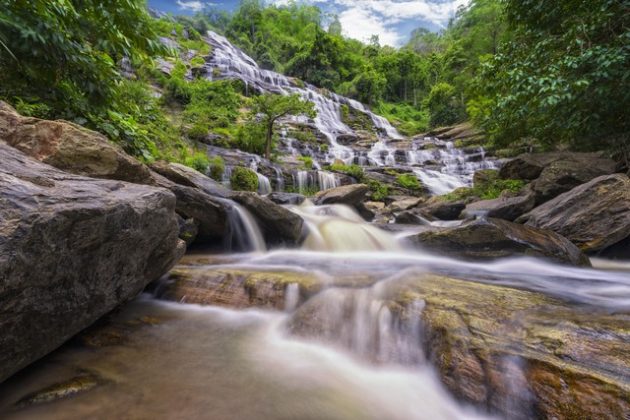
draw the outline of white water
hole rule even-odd
[[[221,200],[225,202],[228,209],[228,228],[229,232],[226,236],[227,243],[225,247],[229,250],[236,250],[260,252],[266,251],[266,244],[262,234],[254,218],[249,211],[240,205],[230,200]]]
[[[297,171],[293,174],[293,182],[299,193],[303,193],[315,191],[320,191],[338,187],[340,183],[339,177],[335,174],[330,172],[318,170],[319,171],[308,171],[303,170]]]
[[[212,57],[207,65],[210,69],[207,74],[214,75],[214,69],[217,69],[223,78],[235,78],[241,80],[256,90],[281,94],[299,94],[306,100],[313,102],[318,113],[314,121],[319,131],[327,137],[330,143],[330,160],[339,159],[350,164],[354,159],[354,153],[351,148],[341,145],[337,141],[338,136],[342,134],[353,134],[353,130],[344,123],[341,118],[341,105],[345,104],[360,112],[369,115],[377,129],[390,138],[397,138],[401,137],[393,126],[385,119],[372,113],[362,104],[329,92],[325,92],[309,85],[302,87],[286,76],[267,70],[261,69],[255,61],[239,49],[235,47],[224,37],[210,31],[208,35],[208,41],[213,47]]]

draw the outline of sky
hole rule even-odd
[[[326,13],[338,15],[343,27],[343,32],[345,36],[367,42],[372,35],[378,35],[382,45],[401,46],[407,41],[412,31],[420,26],[436,32],[446,26],[459,7],[467,4],[469,0],[300,0],[304,2],[316,5]],[[158,10],[176,14],[193,14],[207,6],[213,7],[232,12],[238,5],[240,0],[148,0],[150,7]],[[285,4],[289,0],[267,0],[268,3]]]

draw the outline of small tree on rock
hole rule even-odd
[[[289,115],[305,115],[313,119],[317,114],[312,102],[301,99],[300,95],[296,94],[287,96],[272,94],[264,94],[254,98],[252,108],[252,119],[261,118],[260,122],[265,128],[265,158],[269,159],[271,155],[274,123],[280,118]]]

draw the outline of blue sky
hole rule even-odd
[[[337,14],[341,21],[345,35],[365,42],[374,34],[378,35],[382,44],[396,46],[404,44],[412,30],[418,27],[423,27],[436,31],[445,26],[456,11],[458,7],[467,4],[469,0],[301,0],[308,3],[316,5],[325,12]],[[210,6],[229,11],[233,10],[239,5],[239,0],[149,0],[150,7],[175,14],[192,14],[206,6]],[[282,4],[289,0],[268,0],[269,3]]]

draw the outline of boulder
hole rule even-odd
[[[471,221],[455,227],[423,232],[407,238],[414,244],[430,251],[454,257],[476,260],[484,260],[517,256],[530,256],[548,259],[561,263],[585,266],[590,266],[589,259],[574,245],[567,239],[554,232],[516,224],[503,220],[489,218]]]
[[[35,160],[0,141],[0,305],[4,314],[0,319],[0,381],[48,353],[116,307],[140,293],[148,283],[157,279],[170,269],[185,251],[184,243],[178,239],[179,230],[175,214],[175,199],[171,193],[162,189],[116,181],[94,179],[65,173]]]
[[[462,200],[450,201],[444,200],[440,197],[433,197],[413,210],[418,210],[424,217],[435,218],[446,221],[457,220],[460,216],[462,212],[466,207],[466,201]]]
[[[479,216],[503,219],[509,221],[513,221],[522,215],[533,209],[535,205],[535,196],[531,190],[527,190],[525,194],[513,197],[500,197],[495,199],[478,201],[467,205],[463,213],[464,217],[475,217]]]
[[[249,192],[238,192],[232,194],[231,198],[244,207],[252,214],[257,221],[265,237],[266,243],[279,244],[296,245],[300,243],[304,237],[304,223],[301,217],[287,209],[274,203],[266,197],[261,197],[257,193]]]
[[[179,265],[168,274],[154,289],[155,296],[160,299],[184,303],[219,306],[239,309],[252,307],[282,310],[289,304],[296,305],[321,289],[321,285],[315,275],[306,272],[288,271],[262,271],[253,269],[231,268],[222,268],[210,269],[206,266]],[[297,285],[297,296],[290,296],[290,285]],[[296,302],[288,302],[294,298]]]
[[[473,176],[473,187],[482,189],[487,186],[491,184],[499,178],[499,171],[494,169],[486,169],[480,170],[475,172]]]
[[[536,204],[541,204],[579,185],[587,182],[597,177],[614,173],[618,165],[612,160],[604,157],[598,153],[553,152],[554,153],[526,154],[522,155],[507,163],[501,168],[500,176],[505,179],[516,179],[535,180],[532,185],[536,198]]]
[[[367,193],[370,191],[368,186],[364,184],[354,184],[350,185],[334,188],[323,191],[321,191],[315,195],[314,200],[315,204],[319,205],[334,204],[343,204],[351,206],[355,206],[362,202],[366,199]]]
[[[183,165],[175,163],[161,162],[157,162],[150,165],[151,169],[164,177],[177,184],[198,189],[212,196],[226,198],[230,197],[231,191],[219,183],[205,175],[193,169]]]
[[[597,178],[585,184],[579,186],[534,209],[521,217],[516,221],[532,226],[553,231],[569,239],[581,249],[586,252],[597,252],[619,243],[630,236],[630,179],[625,174],[616,174]]]
[[[277,204],[282,205],[299,205],[303,203],[306,199],[305,195],[294,193],[275,192],[268,195],[267,194],[267,198]]]
[[[150,184],[151,177],[147,167],[128,155],[118,147],[110,142],[105,136],[77,125],[64,121],[50,121],[33,118],[22,117],[12,108],[4,102],[0,102],[0,139],[31,157],[67,172],[97,178],[111,179],[143,184]]]
[[[211,196],[198,189],[176,184],[172,184],[169,188],[176,198],[176,211],[183,219],[193,219],[198,228],[198,234],[195,238],[200,242],[216,242],[222,240],[225,235],[227,227],[228,216],[230,205],[229,200]]]
[[[424,201],[422,198],[408,196],[397,196],[395,197],[390,197],[394,200],[388,205],[389,210],[394,213],[404,211],[417,206]]]
[[[597,177],[614,173],[614,162],[607,166],[598,166],[588,162],[560,161],[552,163],[543,170],[539,178],[532,183],[532,188],[534,192],[537,206],[551,199],[580,185],[588,182]]]

